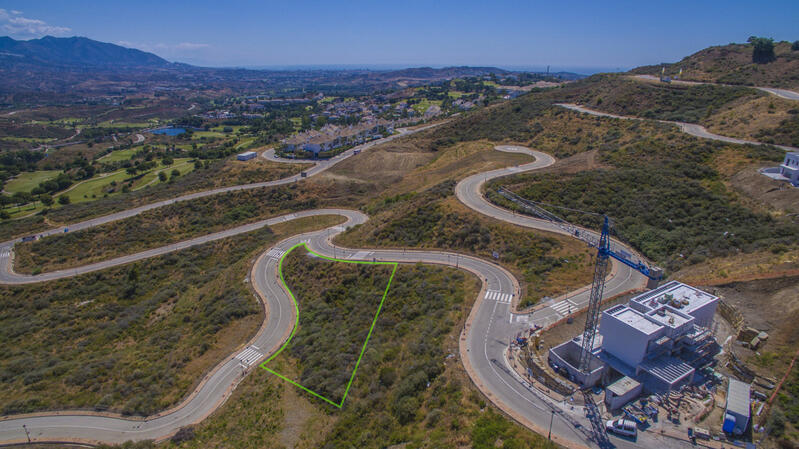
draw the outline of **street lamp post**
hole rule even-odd
[[[550,423],[548,436],[548,440],[551,440],[552,426],[554,419],[555,410],[551,410],[551,419]]]
[[[22,426],[26,434],[27,439],[28,443],[31,443],[30,435],[28,430],[25,424],[22,425]]]

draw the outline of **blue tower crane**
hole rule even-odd
[[[628,253],[611,249],[610,240],[610,221],[606,214],[603,218],[603,224],[597,248],[597,255],[592,286],[587,312],[586,321],[582,337],[581,351],[578,368],[582,373],[587,373],[590,365],[590,359],[593,349],[599,317],[600,308],[605,286],[605,279],[609,258],[617,260],[641,273],[651,280],[656,281],[660,280],[662,276],[661,270],[657,268],[651,268],[640,261],[635,262],[630,259]]]
[[[631,254],[620,247],[616,249],[612,247],[610,238],[611,222],[607,216],[603,215],[603,225],[598,239],[590,232],[583,230],[541,207],[538,203],[527,200],[504,188],[500,187],[496,192],[541,219],[550,222],[571,235],[597,248],[597,254],[592,285],[584,330],[582,335],[581,350],[578,368],[583,374],[588,372],[599,319],[599,313],[605,286],[605,277],[610,257],[641,273],[649,279],[656,282],[662,278],[662,270],[656,267],[650,267],[641,260],[634,261]]]

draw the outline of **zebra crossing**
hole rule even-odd
[[[364,260],[366,259],[373,254],[373,252],[365,251],[359,251],[349,256],[348,259]]]
[[[5,248],[0,251],[0,258],[6,258],[10,256],[10,249],[6,248]]]
[[[251,366],[259,360],[264,355],[257,350],[258,348],[254,346],[250,346],[243,351],[234,357],[242,364],[247,367]]]
[[[273,248],[267,253],[267,257],[274,259],[280,259],[280,257],[282,257],[285,252],[284,250],[277,248]]]
[[[575,304],[568,300],[563,300],[549,306],[555,311],[562,316],[566,316],[571,312],[577,311],[578,307]]]
[[[496,301],[500,303],[510,303],[512,299],[513,295],[508,293],[502,293],[501,291],[487,290],[485,295],[485,299],[492,300]]]

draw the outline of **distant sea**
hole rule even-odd
[[[436,68],[451,67],[451,65],[435,65],[405,64],[342,64],[338,65],[276,65],[254,66],[238,66],[235,68],[241,68],[257,70],[360,70],[385,71],[419,67],[431,67]],[[585,75],[591,75],[596,73],[611,72],[621,72],[629,70],[632,67],[587,67],[565,66],[550,66],[549,73],[566,72],[575,73]],[[537,72],[542,73],[547,71],[547,65],[533,65],[525,66],[485,65],[473,64],[469,67],[495,67],[511,71]]]

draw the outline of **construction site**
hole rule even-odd
[[[780,382],[770,377],[760,377],[736,356],[733,348],[742,347],[754,351],[769,338],[768,333],[746,325],[741,312],[717,295],[675,280],[662,282],[662,270],[633,255],[619,242],[611,238],[612,222],[607,216],[600,234],[573,225],[544,209],[545,205],[526,200],[507,190],[497,192],[527,213],[551,222],[597,249],[594,278],[589,302],[583,311],[569,310],[565,318],[548,326],[534,326],[516,336],[509,346],[507,358],[518,375],[565,410],[581,405],[592,422],[592,439],[604,441],[608,432],[632,438],[640,431],[654,432],[710,447],[754,445],[763,431],[763,412],[777,394]],[[629,266],[648,278],[647,290],[612,298],[602,298],[611,261]]]

